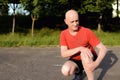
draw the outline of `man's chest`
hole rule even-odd
[[[72,36],[67,37],[66,40],[69,48],[73,48],[81,46],[85,46],[88,45],[89,41],[87,35],[83,34],[85,35],[81,34],[80,35]]]

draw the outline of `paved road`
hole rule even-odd
[[[61,73],[60,70],[62,65],[66,59],[62,59],[60,56],[60,49],[59,47],[45,48],[25,48],[21,47],[23,48],[0,48],[0,80],[72,80],[73,76],[68,77],[64,77]],[[95,71],[95,80],[119,80],[120,76],[120,60],[119,62],[120,54],[120,47],[108,47],[108,52],[104,60],[101,64],[99,68]],[[84,80],[87,80],[85,76]]]

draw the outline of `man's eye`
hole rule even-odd
[[[75,21],[78,22],[78,20]]]
[[[71,21],[71,23],[74,23],[74,21]]]

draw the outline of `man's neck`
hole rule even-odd
[[[73,36],[77,34],[78,30],[69,30],[70,34],[73,35]]]

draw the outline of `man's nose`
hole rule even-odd
[[[75,20],[74,25],[78,25],[78,21],[77,23]]]

